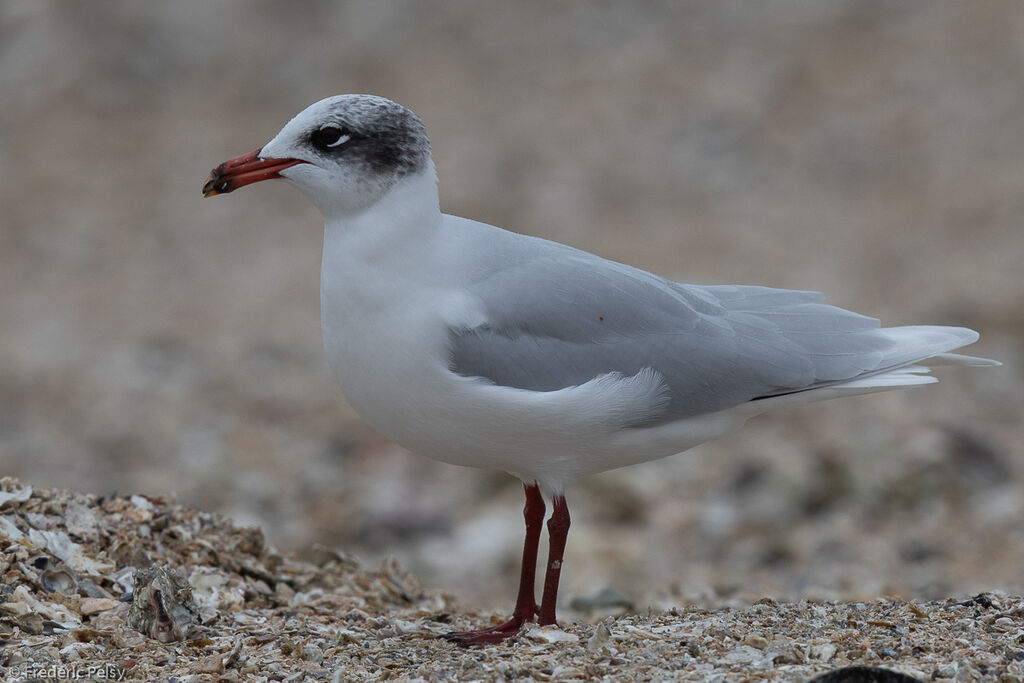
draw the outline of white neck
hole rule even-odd
[[[440,213],[437,182],[433,164],[431,161],[423,171],[400,180],[372,205],[355,210],[341,210],[325,213],[325,233],[324,256],[341,257],[345,260],[358,259],[371,263],[407,244],[411,246],[425,241],[440,223]]]
[[[326,216],[321,281],[321,302],[325,341],[330,337],[338,339],[358,330],[350,328],[394,305],[416,288],[411,282],[424,275],[424,256],[442,225],[434,168],[431,164],[420,174],[402,179],[379,200],[365,209]]]

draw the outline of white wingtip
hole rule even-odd
[[[1002,366],[1002,363],[996,360],[962,354],[948,353],[941,353],[927,359],[927,363],[934,366],[949,365],[956,365],[978,367],[989,367]]]
[[[930,368],[920,365],[911,365],[898,368],[891,371],[835,385],[834,388],[845,393],[865,389],[879,389],[891,387],[899,387],[935,383],[938,378],[928,375]]]

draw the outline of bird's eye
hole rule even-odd
[[[311,136],[311,141],[317,147],[322,149],[327,148],[335,148],[350,140],[352,136],[341,128],[332,126],[328,126],[315,131]]]

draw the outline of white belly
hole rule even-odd
[[[537,392],[500,386],[452,373],[447,366],[446,340],[448,328],[436,309],[421,301],[419,306],[402,306],[407,312],[400,316],[380,309],[353,325],[342,324],[343,318],[325,314],[324,329],[325,346],[331,365],[344,394],[357,413],[379,432],[413,452],[447,463],[507,471],[530,482],[537,481],[548,491],[559,491],[578,477],[678,453],[743,423],[746,416],[715,415],[656,427],[624,430],[615,422],[614,407],[625,401],[648,401],[659,389],[646,378],[605,378],[579,386],[551,392]]]

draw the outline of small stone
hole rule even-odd
[[[747,636],[744,640],[745,644],[760,650],[764,649],[768,646],[769,642],[766,638],[759,634],[754,633]]]
[[[153,512],[146,509],[136,507],[124,512],[126,516],[139,523],[144,523],[150,521],[153,517]]]
[[[783,644],[773,643],[766,651],[767,655],[772,657],[774,664],[778,665],[787,664],[798,664],[804,662],[804,656],[798,648],[791,644],[787,643]]]
[[[724,658],[727,663],[734,664],[753,664],[764,659],[763,653],[758,649],[746,645],[742,645],[728,651]]]
[[[534,627],[527,631],[525,635],[534,640],[550,643],[563,642],[577,642],[579,637],[561,630],[555,626]]]
[[[0,508],[2,508],[10,503],[19,503],[27,501],[31,497],[32,491],[31,486],[25,486],[25,487],[11,491],[0,491]]]
[[[69,567],[76,567],[76,561],[82,554],[82,549],[80,545],[72,541],[67,534],[61,531],[49,531],[32,528],[29,532],[29,538],[34,546],[47,551]]]
[[[919,619],[926,619],[930,617],[929,613],[921,607],[913,603],[908,603],[907,608]]]
[[[112,597],[110,593],[99,586],[94,581],[87,579],[78,581],[78,587],[80,592],[84,597],[93,598],[110,598]]]
[[[424,632],[423,627],[418,623],[411,621],[399,619],[394,619],[393,624],[397,632],[403,634],[420,633]]]
[[[319,664],[323,659],[323,652],[318,646],[306,644],[301,648],[301,657],[303,660]]]
[[[349,553],[339,549],[316,543],[311,547],[311,556],[310,561],[320,567],[324,567],[332,563],[336,563],[339,568],[353,570],[359,568],[359,560]]]
[[[605,647],[611,639],[611,633],[606,624],[602,622],[597,625],[594,633],[587,642],[587,649],[591,651],[596,651]]]
[[[1000,617],[994,621],[994,626],[995,628],[1004,632],[1014,629],[1015,623],[1011,618],[1007,617]]]
[[[24,533],[18,528],[13,515],[8,515],[4,516],[0,516],[0,536],[5,536],[12,541],[19,541],[24,537]]]
[[[79,611],[82,615],[87,616],[95,614],[116,608],[121,604],[119,601],[107,598],[83,598],[80,604]]]
[[[152,503],[146,497],[139,495],[132,495],[130,498],[130,502],[137,508],[152,512],[155,509]]]
[[[90,507],[78,502],[72,502],[67,505],[65,512],[65,526],[70,533],[82,539],[95,540],[98,536],[98,525],[94,511]]]
[[[223,658],[219,655],[211,655],[213,656],[205,657],[197,662],[192,670],[196,673],[220,673],[223,669]]]
[[[39,577],[41,586],[48,592],[53,593],[60,593],[69,595],[76,594],[78,590],[77,582],[74,576],[70,572],[63,570],[47,570],[40,573]]]
[[[290,605],[295,597],[295,590],[284,581],[276,583],[274,591],[275,595],[280,602],[286,605]]]
[[[835,655],[838,649],[836,645],[831,643],[814,644],[810,649],[809,654],[810,659],[826,662],[832,659]]]

